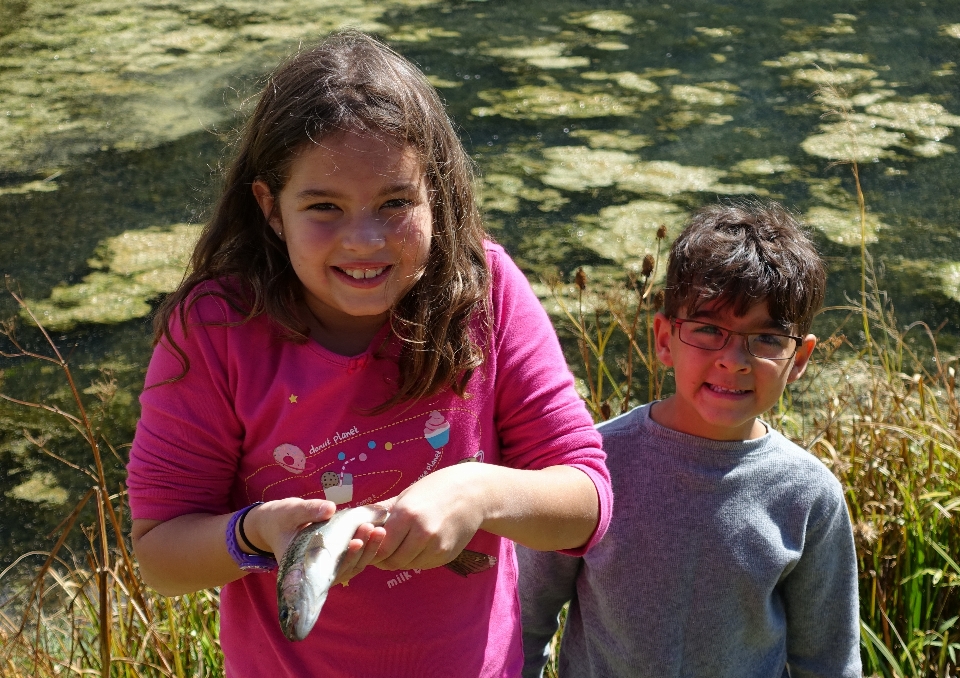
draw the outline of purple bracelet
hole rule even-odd
[[[236,525],[247,513],[263,502],[257,502],[234,513],[228,523],[225,536],[227,549],[231,557],[242,570],[247,571],[267,572],[277,568],[277,560],[273,558],[248,554],[241,550],[236,537]]]

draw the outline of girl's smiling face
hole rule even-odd
[[[276,196],[262,180],[255,180],[252,190],[271,227],[286,244],[293,269],[303,286],[305,303],[313,318],[305,318],[316,341],[335,352],[353,354],[362,352],[387,319],[391,308],[421,276],[429,255],[433,223],[428,182],[415,149],[371,132],[346,132],[324,138],[319,144],[306,146],[291,163],[286,183]]]

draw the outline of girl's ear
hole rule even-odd
[[[671,351],[671,341],[673,326],[669,319],[663,313],[659,312],[655,315],[653,328],[656,354],[661,364],[671,368],[674,365]]]
[[[797,351],[787,379],[787,383],[792,383],[802,376],[808,364],[817,341],[814,335],[808,333],[803,339]]]
[[[282,220],[279,214],[274,213],[275,202],[273,194],[268,185],[262,179],[256,179],[252,184],[252,191],[265,218],[281,240],[283,240],[282,229]]]

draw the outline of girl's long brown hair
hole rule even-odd
[[[190,365],[186,355],[171,337],[170,320],[176,312],[184,329],[191,306],[207,294],[219,296],[245,316],[244,322],[266,313],[291,341],[306,342],[310,333],[299,312],[303,289],[291,266],[285,245],[269,226],[250,188],[256,179],[262,179],[276,197],[287,181],[288,169],[297,152],[327,136],[350,131],[381,134],[410,145],[420,157],[431,191],[433,236],[424,274],[389,312],[393,334],[401,340],[397,391],[377,412],[399,403],[429,397],[449,387],[462,396],[472,372],[483,363],[486,332],[473,337],[470,321],[480,317],[485,329],[489,319],[487,303],[490,280],[483,245],[485,234],[474,198],[472,165],[434,88],[413,64],[370,36],[352,30],[332,35],[312,49],[294,55],[268,78],[254,112],[246,123],[218,203],[193,252],[189,272],[179,288],[165,299],[154,320],[154,344],[164,339],[181,356],[185,374]],[[215,290],[190,294],[202,283],[213,280],[228,282]]]

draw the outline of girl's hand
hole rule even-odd
[[[313,499],[288,498],[265,503],[251,510],[244,519],[244,532],[253,545],[273,552],[278,561],[299,530],[307,524],[326,521],[335,513],[337,507],[333,502]],[[364,569],[374,558],[385,535],[385,530],[368,523],[360,526],[350,542],[339,567],[336,583],[346,583]]]
[[[453,560],[463,549],[481,526],[485,517],[485,498],[479,478],[486,470],[482,464],[456,464],[436,471],[416,482],[396,497],[379,503],[392,511],[385,525],[385,535],[371,564],[384,570],[427,569],[441,566]]]

